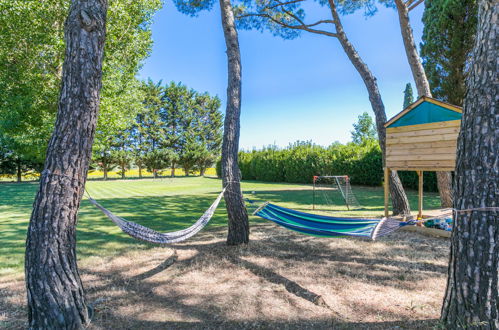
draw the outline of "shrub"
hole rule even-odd
[[[383,179],[382,156],[378,143],[374,141],[366,141],[361,144],[349,143],[345,145],[339,143],[335,143],[326,148],[312,143],[299,141],[283,149],[272,146],[266,147],[260,150],[244,151],[239,152],[239,165],[243,180],[257,180],[269,182],[312,183],[313,175],[348,175],[352,184],[372,186],[381,186]],[[416,172],[399,172],[404,187],[417,189],[418,180]],[[426,191],[436,191],[436,178],[435,173],[425,171],[424,180],[424,186]],[[221,164],[219,160],[216,165],[217,175],[221,177]]]

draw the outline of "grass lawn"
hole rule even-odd
[[[159,247],[139,242],[125,235],[87,201],[82,200],[77,233],[79,266],[89,303],[94,303],[96,312],[90,329],[163,329],[167,328],[204,329],[234,328],[241,329],[332,329],[378,329],[397,328],[426,329],[436,326],[444,291],[448,251],[448,240],[422,236],[416,233],[399,231],[375,242],[351,238],[329,239],[301,235],[251,216],[251,244],[240,247],[226,247],[226,212],[222,201],[208,228],[186,242],[166,247]],[[221,183],[218,179],[193,177],[170,179],[88,181],[87,188],[92,196],[116,214],[160,231],[176,230],[189,226],[206,210],[220,191]],[[26,230],[37,183],[10,184],[0,184],[0,328],[26,328],[26,309],[23,265]],[[306,211],[311,209],[312,191],[311,185],[274,184],[255,182],[243,182],[243,189],[246,196],[259,201],[271,201],[283,206]],[[348,212],[338,196],[335,214],[363,216],[382,216],[383,192],[381,187],[352,187],[363,209]],[[438,208],[438,195],[426,194],[425,209]],[[408,191],[412,208],[416,208],[417,192]]]
[[[183,229],[193,223],[211,204],[221,189],[221,181],[214,178],[184,177],[171,179],[161,179],[93,181],[88,181],[87,188],[92,197],[114,213],[127,219],[162,232]],[[0,275],[15,272],[21,272],[24,261],[24,247],[27,225],[38,183],[32,182],[19,184],[0,184]],[[149,249],[151,245],[134,240],[123,233],[97,209],[84,199],[79,212],[78,237],[78,257],[119,255],[130,249]],[[246,196],[259,202],[270,201],[283,206],[305,211],[311,211],[312,199],[312,189],[310,185],[244,182],[242,186]],[[334,202],[338,206],[324,205],[318,208],[335,210],[337,215],[366,216],[383,216],[383,192],[381,188],[365,187],[352,187],[363,209],[348,212],[338,193]],[[223,200],[208,226],[226,226],[226,212]],[[428,194],[425,198],[425,209],[437,208],[439,200],[437,194]],[[408,194],[413,210],[417,205],[417,193],[409,190]],[[251,217],[252,223],[265,221],[257,217]]]

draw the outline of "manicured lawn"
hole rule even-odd
[[[213,178],[185,177],[172,179],[161,179],[93,181],[88,181],[87,188],[92,197],[115,214],[160,231],[178,230],[189,226],[208,208],[221,189],[221,181]],[[0,184],[0,275],[22,272],[24,260],[24,246],[28,221],[31,211],[34,196],[38,187],[38,182],[16,184],[12,183]],[[87,201],[84,199],[81,205],[78,228],[78,257],[82,259],[92,256],[107,256],[120,255],[131,250],[150,249],[151,245],[136,241],[126,235]],[[305,211],[311,210],[312,196],[312,189],[311,185],[276,184],[256,182],[243,182],[245,196],[259,202],[270,201],[283,206]],[[336,214],[362,216],[381,216],[383,211],[383,193],[381,187],[352,187],[363,209],[354,211],[347,211],[339,195],[332,201],[338,205],[333,208]],[[226,214],[223,200],[209,226],[226,226]],[[438,208],[439,200],[437,194],[426,194],[425,209]],[[412,208],[416,208],[417,196],[415,191],[408,191]],[[265,221],[252,216],[250,221],[255,222]],[[254,207],[250,206],[248,210],[252,211]]]

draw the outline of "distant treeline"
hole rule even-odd
[[[382,155],[377,141],[371,140],[360,144],[352,143],[345,144],[335,143],[328,147],[324,147],[308,142],[299,141],[285,148],[279,148],[275,146],[266,147],[260,150],[244,151],[239,152],[239,165],[243,180],[256,180],[268,182],[311,183],[314,175],[349,175],[352,185],[381,186],[383,179]],[[413,172],[398,172],[405,188],[417,188],[417,174]],[[432,172],[426,172],[424,178],[424,186],[426,191],[437,191],[436,174]],[[221,174],[220,162],[217,162],[217,176]]]
[[[109,171],[117,167],[122,175],[133,165],[139,169],[139,177],[142,177],[142,170],[146,169],[156,177],[159,171],[167,168],[171,170],[171,176],[175,176],[175,169],[180,166],[186,175],[198,170],[202,176],[206,169],[212,166],[219,156],[222,138],[223,114],[219,111],[220,105],[219,97],[213,97],[206,93],[200,93],[182,84],[172,83],[165,85],[150,80],[142,84],[141,91],[144,96],[143,105],[136,113],[135,120],[130,121],[122,132],[104,139],[99,139],[94,146],[92,160],[95,167],[103,172],[104,179]]]
[[[156,177],[167,168],[174,177],[176,168],[182,168],[185,175],[197,172],[203,175],[207,168],[212,167],[220,156],[223,128],[223,115],[219,110],[221,103],[219,98],[195,91],[182,84],[172,82],[168,84],[155,83],[150,80],[142,83],[137,87],[136,93],[141,96],[141,102],[132,109],[125,108],[126,112],[110,121],[106,125],[102,124],[97,129],[95,141],[93,146],[90,172],[100,171],[106,180],[109,172],[117,169],[123,179],[132,168],[138,168],[138,178],[147,170]],[[22,152],[22,149],[14,150],[0,130],[0,175],[11,177],[15,175],[20,182],[23,176],[36,177],[43,168],[43,158],[30,156],[29,152]],[[39,149],[45,143],[40,143]]]

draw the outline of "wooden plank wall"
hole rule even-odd
[[[386,131],[386,146],[387,150],[386,161],[386,166],[393,169],[405,169],[410,170],[423,169],[427,171],[438,170],[453,170],[455,167],[457,142],[460,126],[460,120],[449,121],[409,126],[393,127],[388,127]]]

